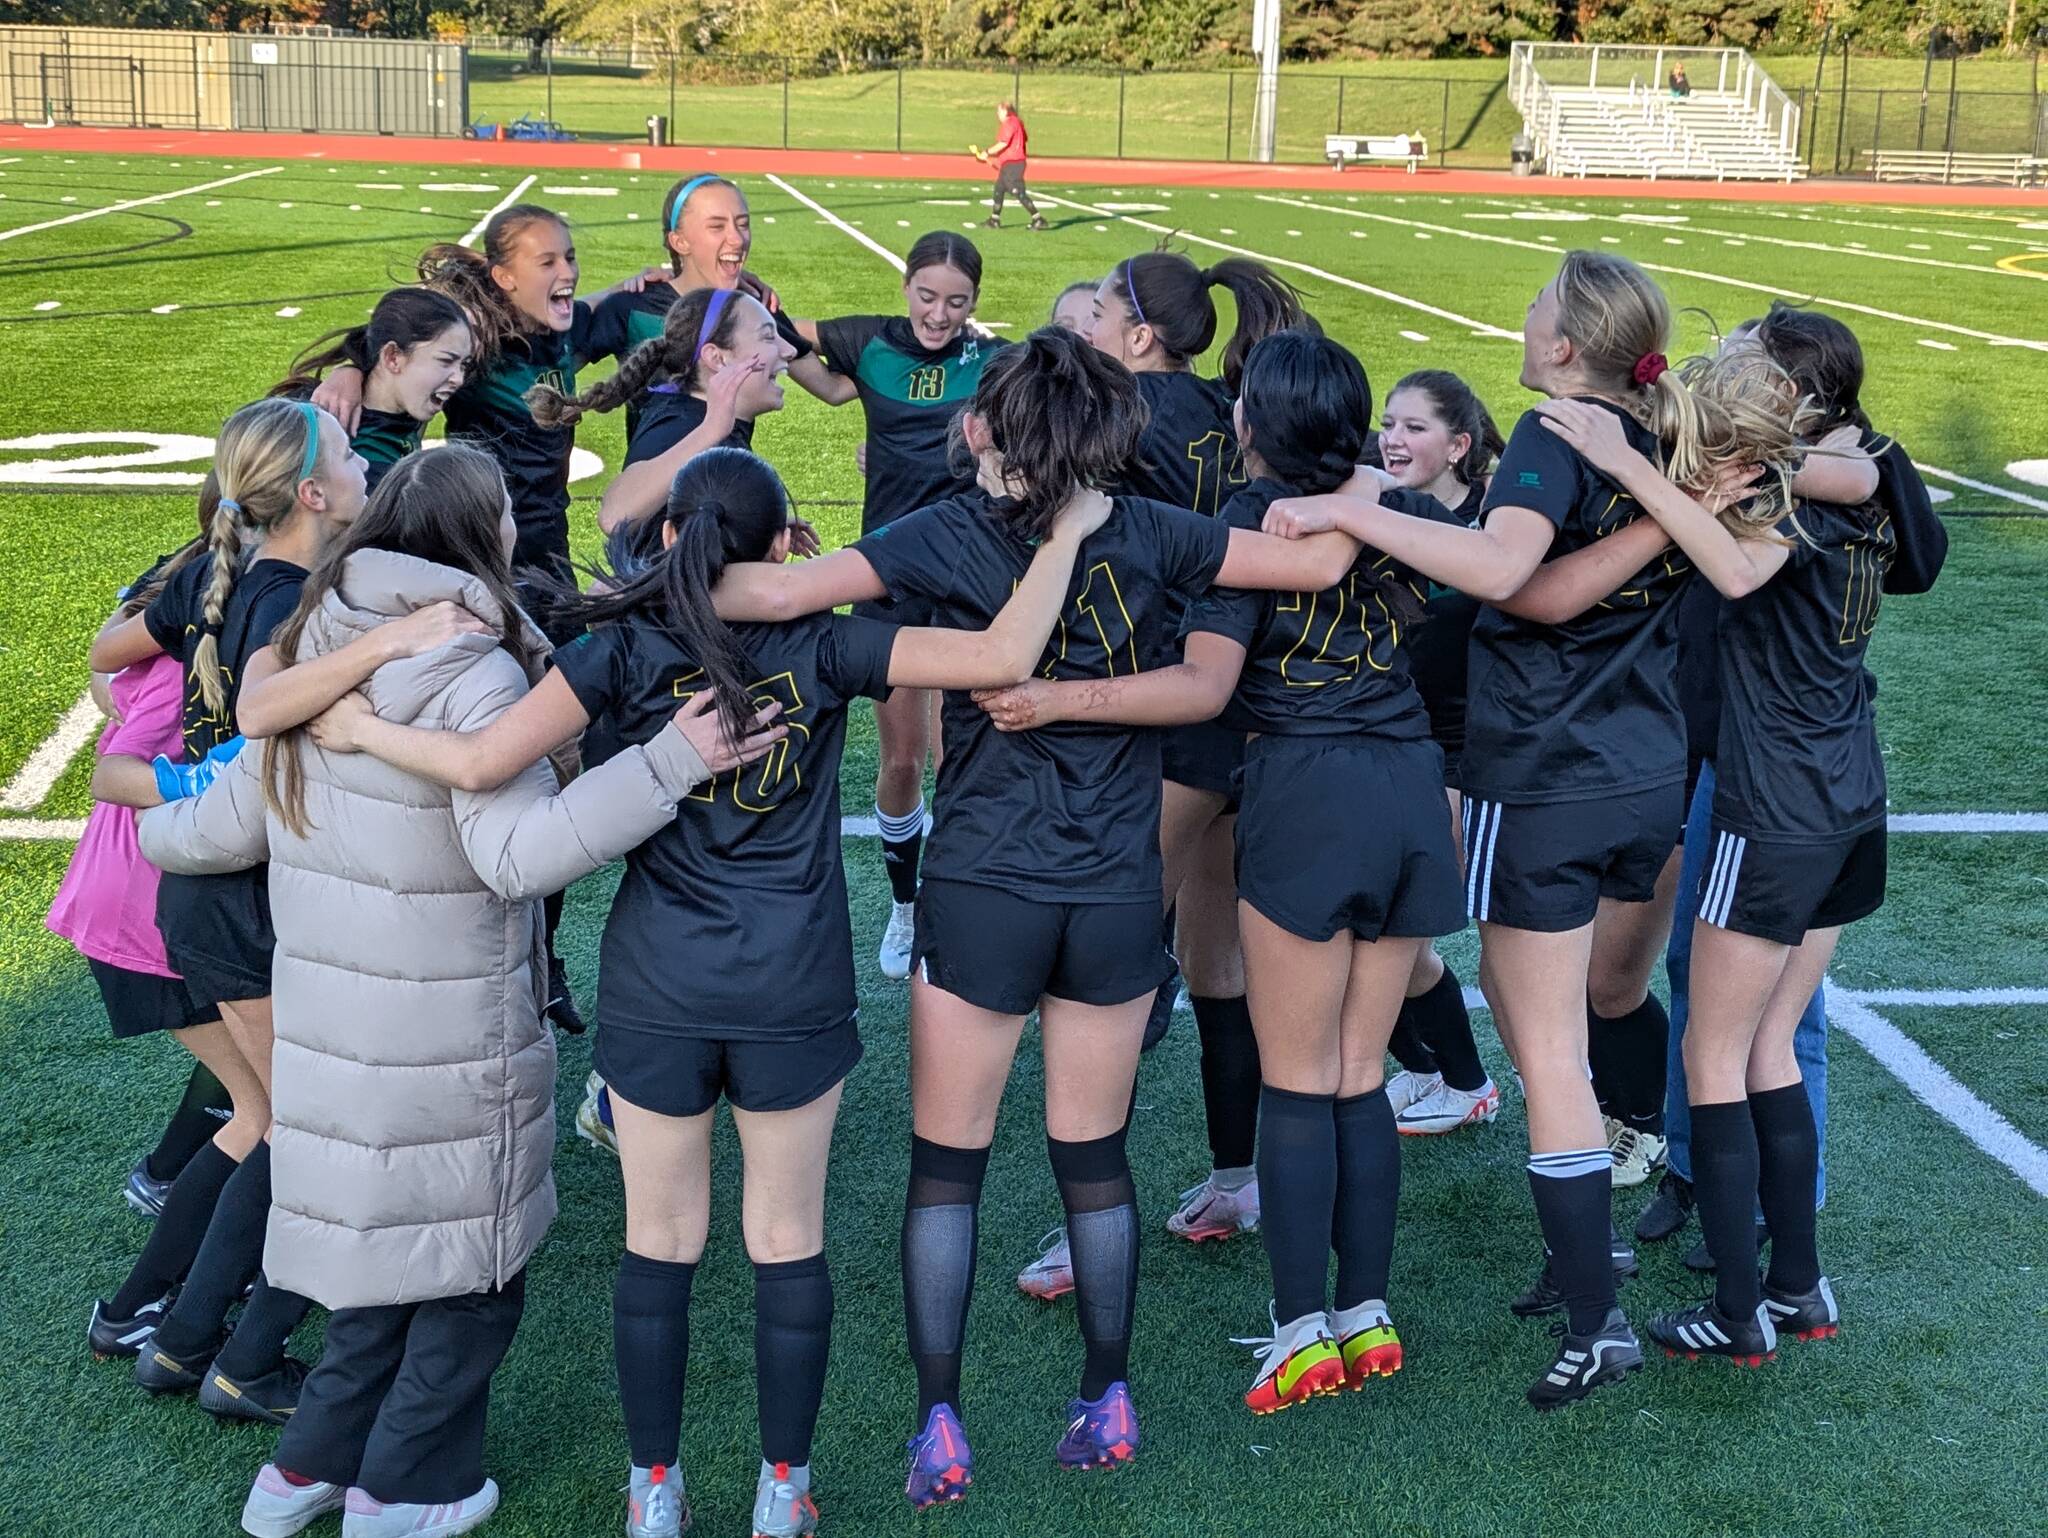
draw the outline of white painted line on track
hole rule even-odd
[[[2048,1153],[2027,1138],[2002,1115],[1983,1102],[1903,1032],[1851,992],[1828,989],[1827,1011],[1834,1024],[1858,1043],[1917,1098],[1985,1154],[2015,1174],[2037,1194],[2048,1198]]]
[[[461,239],[459,244],[469,246],[483,234],[491,218],[515,203],[539,179],[534,175],[529,175],[516,185],[488,211]]]
[[[277,173],[283,170],[282,165],[265,168],[145,197],[123,201],[38,223],[0,231],[0,242],[26,235],[110,214],[150,205]]]
[[[51,735],[35,751],[0,792],[0,812],[30,812],[39,807],[80,748],[93,736],[105,719],[89,694],[82,696],[63,717]]]

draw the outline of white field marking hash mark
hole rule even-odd
[[[35,751],[0,792],[0,811],[29,812],[39,807],[81,747],[92,737],[104,719],[89,693],[81,697],[61,719],[53,732]]]

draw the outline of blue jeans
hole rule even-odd
[[[1681,1177],[1690,1180],[1690,1115],[1681,1043],[1689,1011],[1689,970],[1700,880],[1711,848],[1711,812],[1715,782],[1713,764],[1704,764],[1688,816],[1674,916],[1666,963],[1670,992],[1668,1062],[1665,1120],[1668,1166]],[[1817,1166],[1816,1208],[1824,1204],[1827,1052],[1824,988],[1816,991],[1797,1025],[1793,1047],[1813,1114],[1822,1154]]]

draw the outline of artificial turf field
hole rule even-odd
[[[848,1088],[830,1197],[839,1324],[815,1462],[828,1532],[1120,1535],[1299,1532],[1783,1534],[2038,1532],[2048,1325],[2048,1041],[2048,854],[2038,817],[1895,838],[1889,905],[1846,937],[1835,968],[1839,1018],[1976,1131],[1976,1146],[1863,1047],[1836,1031],[1823,1248],[1846,1314],[1839,1343],[1788,1347],[1761,1375],[1663,1363],[1569,1412],[1538,1419],[1520,1401],[1550,1342],[1504,1308],[1537,1258],[1517,1098],[1490,1129],[1409,1144],[1392,1301],[1409,1367],[1370,1391],[1257,1422],[1239,1404],[1252,1359],[1226,1337],[1264,1329],[1264,1255],[1253,1239],[1195,1251],[1162,1233],[1173,1197],[1206,1167],[1194,1034],[1186,1016],[1142,1072],[1132,1144],[1147,1232],[1133,1377],[1148,1441],[1137,1466],[1110,1476],[1061,1476],[1049,1456],[1080,1360],[1069,1306],[1039,1307],[1009,1285],[1056,1213],[1027,1041],[990,1176],[964,1408],[980,1465],[968,1505],[913,1517],[900,1502],[900,1450],[913,1406],[894,1259],[907,1145],[903,993],[871,972],[887,892],[872,844],[847,842],[869,1055]],[[84,691],[84,649],[122,581],[187,535],[206,444],[172,444],[146,464],[136,444],[22,445],[33,434],[211,434],[318,333],[352,323],[428,242],[460,238],[525,178],[519,170],[45,154],[0,159],[0,1086],[0,1235],[0,1530],[19,1535],[228,1533],[271,1434],[218,1428],[190,1404],[146,1401],[121,1365],[92,1363],[81,1338],[91,1297],[113,1287],[145,1233],[117,1196],[122,1172],[153,1141],[186,1067],[168,1042],[112,1043],[86,968],[41,922],[87,804],[88,758],[38,753]],[[1570,244],[1601,244],[1658,265],[1674,301],[1733,325],[1779,290],[1847,303],[1870,358],[1872,416],[1942,475],[1953,550],[1933,595],[1889,603],[1872,650],[1895,813],[2038,814],[2048,807],[2038,736],[2047,707],[2048,286],[1998,266],[2048,272],[2048,228],[2023,211],[1858,208],[1701,202],[1436,198],[1423,179],[1395,194],[1320,194],[1046,186],[1053,232],[974,232],[989,260],[981,319],[1013,336],[1040,322],[1055,291],[1156,240],[1151,224],[1284,260],[1325,327],[1360,353],[1380,394],[1413,366],[1454,367],[1512,422],[1522,309]],[[490,1532],[551,1536],[616,1530],[626,1456],[610,1362],[609,1297],[622,1220],[616,1167],[567,1132],[590,1049],[563,1042],[560,1223],[533,1266],[526,1323],[497,1385],[488,1462],[506,1497]],[[981,190],[958,185],[750,178],[758,269],[806,316],[894,308],[894,273],[853,231],[899,253],[923,230],[976,224]],[[738,1237],[736,1147],[727,1134],[697,1306],[683,1456],[700,1532],[743,1535],[755,1464],[749,1270]],[[589,292],[656,258],[662,175],[542,170],[526,194],[573,217]],[[836,544],[853,530],[859,417],[792,393],[755,440]],[[1636,1318],[1701,1293],[1672,1245],[1650,1251],[1622,1300]],[[564,944],[587,1003],[611,876],[574,890]],[[845,811],[866,814],[871,718],[855,716]],[[68,482],[24,463],[94,454],[122,482]],[[116,202],[243,177],[171,200],[43,230],[25,228]],[[579,442],[608,466],[621,457],[622,424],[593,418]],[[572,513],[580,550],[594,552],[595,475]],[[1959,1080],[1960,1099],[1913,1065],[1915,1046]],[[1467,982],[1476,975],[1469,933],[1445,948]],[[1704,318],[1687,314],[1675,355],[1708,340]],[[1618,1195],[1617,1220],[1630,1225],[1648,1190]]]

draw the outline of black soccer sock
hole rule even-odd
[[[1201,1044],[1200,1070],[1208,1137],[1214,1169],[1234,1170],[1252,1167],[1255,1156],[1261,1084],[1259,1049],[1245,998],[1190,997]]]
[[[921,799],[913,810],[900,816],[889,814],[877,806],[876,816],[886,870],[894,903],[912,903],[917,893],[920,855],[926,809]]]
[[[1113,1382],[1128,1381],[1130,1344],[1136,1292],[1139,1240],[1135,1191],[1125,1147],[1124,1129],[1106,1137],[1082,1142],[1067,1142],[1048,1138],[1048,1151],[1064,1209],[1075,1284],[1077,1318],[1086,1353],[1079,1397],[1091,1401],[1099,1398]]]
[[[175,1303],[158,1330],[155,1343],[168,1355],[181,1359],[202,1355],[223,1335],[228,1310],[255,1278],[261,1267],[271,1196],[270,1146],[260,1141],[225,1183],[208,1228]]]
[[[1296,1093],[1267,1085],[1261,1088],[1257,1165],[1261,1199],[1261,1228],[1272,1274],[1275,1312],[1283,1325],[1326,1308],[1329,1257],[1333,1239],[1338,1172],[1335,1096]]]
[[[1337,1262],[1334,1302],[1339,1310],[1386,1298],[1395,1231],[1400,1181],[1400,1141],[1392,1109],[1383,1087],[1362,1095],[1335,1100],[1337,1179],[1333,1233]]]
[[[310,1299],[289,1290],[273,1287],[266,1278],[259,1277],[254,1293],[244,1307],[227,1344],[215,1359],[215,1366],[229,1377],[245,1382],[264,1376],[281,1368],[289,1338],[311,1307]]]
[[[804,1259],[779,1263],[755,1263],[755,1346],[761,1454],[767,1464],[808,1465],[827,1370],[833,1314],[833,1291],[826,1259],[822,1252]]]
[[[1529,1164],[1530,1183],[1555,1282],[1566,1305],[1569,1331],[1583,1336],[1597,1329],[1617,1302],[1609,1250],[1612,1161],[1607,1148],[1599,1148],[1532,1155]]]
[[[145,1158],[145,1173],[154,1181],[174,1180],[197,1153],[232,1115],[232,1101],[224,1086],[204,1063],[194,1062],[179,1105],[168,1122],[155,1149]]]
[[[1663,1003],[1649,993],[1640,1004],[1623,1015],[1610,1018],[1599,1015],[1588,1002],[1587,1012],[1589,1055],[1596,1093],[1604,1113],[1642,1132],[1663,1136],[1663,1114],[1668,1055],[1669,1020]]]
[[[545,936],[551,960],[560,955],[555,946],[555,941],[563,916],[565,904],[565,892],[557,891],[542,898]]]
[[[1819,1153],[1816,1125],[1803,1081],[1748,1096],[1759,1156],[1758,1195],[1771,1241],[1768,1285],[1783,1292],[1804,1293],[1813,1290],[1822,1274],[1817,1251],[1814,1197]]]
[[[1435,1057],[1417,1029],[1415,1019],[1417,1000],[1404,1000],[1389,1040],[1389,1050],[1404,1071],[1424,1077],[1436,1074],[1439,1068]]]
[[[921,1429],[933,1407],[944,1402],[959,1410],[962,1349],[972,1292],[978,1240],[978,1210],[990,1149],[963,1149],[934,1143],[913,1134],[909,1186],[900,1244],[907,1336],[919,1387],[918,1423]]]
[[[1759,1193],[1759,1141],[1748,1100],[1691,1105],[1691,1150],[1695,1199],[1706,1246],[1715,1263],[1715,1302],[1722,1315],[1736,1321],[1748,1320],[1758,1307],[1757,1246],[1754,1212]],[[1810,1210],[1812,1189],[1809,1166],[1808,1205]]]
[[[200,1249],[224,1187],[239,1165],[210,1140],[199,1149],[173,1184],[163,1210],[131,1271],[108,1305],[110,1317],[132,1319],[138,1309],[164,1296],[186,1273]]]
[[[1459,978],[1446,963],[1436,983],[1422,995],[1404,1002],[1402,1017],[1412,1019],[1415,1032],[1430,1053],[1447,1086],[1468,1093],[1477,1093],[1489,1080],[1478,1051]]]
[[[696,1263],[656,1260],[628,1250],[622,1253],[615,1280],[613,1319],[616,1368],[632,1463],[640,1468],[671,1467],[678,1462],[681,1418],[688,1362],[690,1300]]]
[[[1587,1066],[1598,1106],[1603,1116],[1615,1116],[1618,1069],[1615,1059],[1615,1041],[1618,1022],[1597,1013],[1589,999],[1586,1005],[1587,1045]]]

